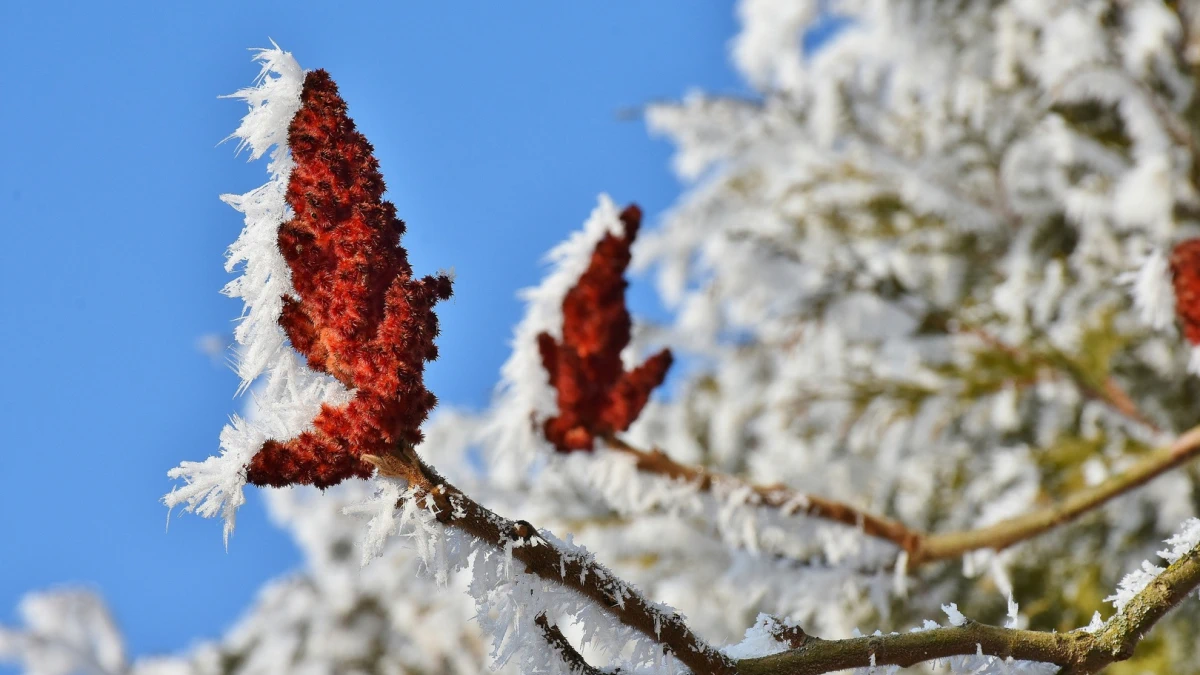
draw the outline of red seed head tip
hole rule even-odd
[[[546,332],[538,335],[538,349],[551,386],[556,390],[559,414],[543,423],[544,435],[559,452],[593,450],[595,437],[628,429],[645,405],[652,390],[662,382],[671,363],[671,352],[664,350],[630,372],[624,370],[620,354],[630,341],[631,320],[625,303],[626,282],[623,275],[630,260],[630,248],[638,230],[642,213],[636,205],[630,205],[620,215],[625,230],[623,238],[607,234],[597,242],[588,267],[563,300],[563,323],[561,343]]]
[[[624,227],[624,241],[631,243],[635,239],[639,231],[642,218],[642,210],[635,204],[630,204],[620,213],[620,219]]]

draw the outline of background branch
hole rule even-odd
[[[1123,472],[1097,485],[1074,492],[1056,504],[979,529],[933,534],[910,528],[899,522],[840,502],[797,492],[783,486],[755,486],[736,478],[712,472],[704,468],[681,464],[659,450],[645,451],[611,435],[605,439],[612,449],[634,457],[637,469],[667,478],[694,483],[700,490],[711,491],[715,483],[726,482],[748,485],[759,498],[761,506],[780,510],[783,514],[801,513],[858,528],[866,535],[890,541],[908,553],[908,567],[954,558],[974,550],[987,549],[1002,550],[1073,520],[1189,461],[1200,453],[1200,425],[1182,434],[1170,446],[1151,453]]]

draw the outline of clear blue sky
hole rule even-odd
[[[136,655],[182,650],[197,639],[217,637],[250,603],[261,583],[299,564],[296,550],[267,520],[254,490],[226,554],[218,522],[177,515],[166,533],[166,512],[157,499],[171,487],[164,473],[182,459],[200,459],[216,451],[218,430],[242,402],[232,399],[237,377],[195,349],[199,335],[228,331],[240,306],[217,292],[230,277],[222,270],[223,252],[241,228],[240,215],[217,200],[218,193],[244,191],[264,181],[264,165],[233,156],[233,144],[216,145],[235,128],[244,106],[216,97],[248,84],[257,71],[247,50],[273,38],[308,68],[324,67],[333,74],[360,128],[376,147],[392,199],[410,226],[405,241],[417,271],[456,267],[456,300],[440,306],[442,359],[429,372],[431,387],[445,403],[478,407],[487,400],[520,309],[513,292],[538,280],[540,255],[585,219],[600,191],[643,204],[654,221],[680,191],[668,168],[670,146],[648,138],[642,123],[618,120],[619,109],[682,95],[691,86],[722,93],[740,91],[725,54],[735,26],[730,3],[688,0],[535,2],[387,2],[359,12],[317,2],[83,3],[10,1],[0,8],[0,128],[5,131],[0,167],[0,337],[5,383],[0,389],[5,444],[0,457],[0,622],[11,623],[21,594],[59,583],[86,583],[106,595]]]

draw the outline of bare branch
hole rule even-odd
[[[844,503],[813,495],[799,493],[780,485],[768,486],[747,485],[755,492],[762,506],[778,509],[788,515],[799,513],[840,523],[861,529],[865,534],[890,541],[906,550],[916,547],[918,541],[923,535],[897,521],[873,514]],[[672,479],[693,483],[702,491],[711,490],[714,484],[722,482],[740,484],[744,481],[699,467],[681,464],[659,450],[643,451],[614,436],[605,439],[614,450],[633,456],[638,469]]]
[[[1151,453],[1123,472],[1097,485],[1077,491],[1051,506],[1003,521],[991,526],[974,530],[928,535],[922,537],[916,550],[910,553],[910,564],[955,558],[969,551],[988,548],[1000,550],[1044,533],[1058,526],[1071,521],[1187,462],[1200,454],[1200,425],[1182,434],[1170,446]]]
[[[1189,461],[1200,454],[1200,425],[1181,435],[1171,446],[1151,453],[1123,472],[1097,485],[1077,491],[1053,505],[979,529],[935,534],[912,529],[897,521],[836,501],[796,492],[783,486],[749,486],[760,499],[760,506],[777,509],[786,514],[801,513],[859,528],[866,535],[892,542],[908,553],[908,567],[954,558],[974,550],[987,549],[1001,550],[1039,535],[1075,519]],[[633,456],[639,470],[669,478],[694,483],[701,490],[710,490],[718,482],[745,483],[736,478],[715,473],[703,468],[681,464],[660,451],[644,451],[614,437],[607,437],[607,442],[614,450]]]

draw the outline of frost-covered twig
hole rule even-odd
[[[923,534],[897,521],[865,511],[844,503],[813,495],[798,493],[781,485],[767,486],[749,486],[754,492],[761,506],[778,509],[789,515],[799,513],[840,523],[858,528],[867,535],[887,540],[906,550],[916,547]],[[738,483],[738,479],[712,472],[702,467],[685,465],[674,460],[659,450],[647,451],[640,449],[613,435],[605,438],[610,448],[634,457],[636,467],[640,470],[674,480],[680,480],[694,485],[702,491],[710,490],[716,482]]]
[[[1016,357],[1024,357],[1039,365],[1064,375],[1074,383],[1085,398],[1104,404],[1133,422],[1155,433],[1160,433],[1161,429],[1147,416],[1141,410],[1117,380],[1111,376],[1106,377],[1103,383],[1098,385],[1090,381],[1084,372],[1067,356],[1061,353],[1047,341],[1051,354],[1041,354],[1032,350],[1024,351],[999,339],[979,326],[963,326],[959,332],[974,336],[990,347],[1010,354]]]
[[[587,663],[583,657],[570,643],[556,624],[551,624],[544,613],[538,615],[535,619],[535,623],[542,631],[544,639],[555,649],[559,652],[563,660],[571,671],[580,675],[600,675],[601,671]]]
[[[1196,427],[1181,435],[1168,447],[1149,454],[1131,467],[1101,483],[1075,492],[1053,505],[978,529],[941,533],[927,533],[910,528],[897,521],[839,502],[812,495],[798,493],[782,486],[751,486],[763,507],[778,509],[787,514],[799,513],[856,527],[866,535],[892,542],[905,551],[909,568],[926,563],[956,558],[968,552],[985,549],[1001,550],[1037,536],[1075,519],[1189,461],[1200,454],[1200,427]],[[605,438],[612,449],[634,456],[637,469],[673,480],[681,480],[695,485],[701,490],[710,490],[716,481],[739,482],[736,478],[720,475],[703,468],[677,462],[661,451],[645,451],[611,435]]]
[[[537,545],[510,546],[512,558],[524,564],[526,572],[568,588],[591,600],[621,622],[661,645],[695,673],[721,675],[735,672],[732,662],[691,630],[679,614],[665,612],[624,581],[586,555],[579,555],[563,550],[539,537],[535,528],[527,522],[509,520],[489,510],[446,481],[412,452],[382,456],[364,456],[365,460],[377,465],[380,475],[406,480],[436,505],[440,522],[500,548],[511,542],[537,540]]]
[[[983,655],[1054,664],[1063,667],[1060,673],[1079,675],[1094,673],[1113,663],[1129,659],[1138,643],[1160,619],[1200,585],[1200,545],[1178,557],[1173,564],[1130,600],[1119,613],[1094,632],[1079,630],[1064,633],[1024,630],[987,625],[964,619],[953,620],[951,626],[899,634],[866,636],[839,640],[821,640],[808,636],[802,647],[773,655],[736,661],[737,671],[744,675],[813,675],[852,668],[891,666],[905,667],[927,661],[962,655]]]
[[[917,549],[910,553],[910,564],[955,558],[967,552],[986,548],[1000,550],[1037,536],[1073,520],[1195,458],[1200,452],[1200,427],[1195,427],[1180,435],[1170,446],[1148,454],[1142,459],[1122,472],[1097,485],[1077,491],[1053,505],[978,529],[929,535],[922,538]]]

